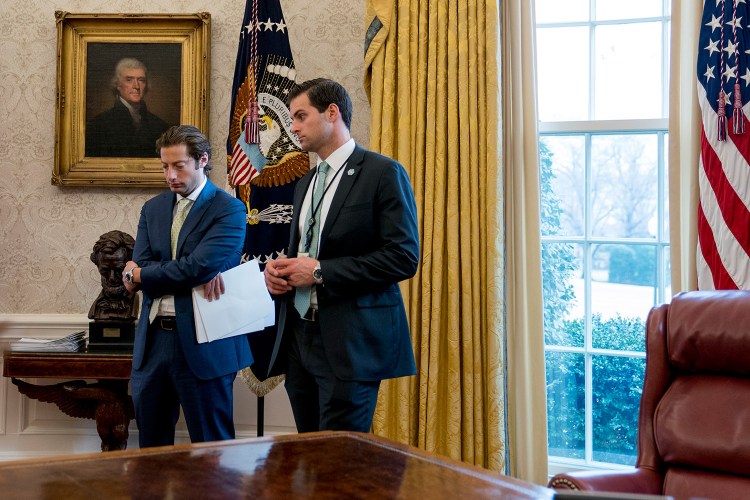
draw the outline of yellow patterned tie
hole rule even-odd
[[[171,255],[172,259],[175,259],[178,239],[181,228],[189,212],[193,201],[186,198],[183,198],[178,202],[176,211],[171,228]]]
[[[317,257],[319,230],[322,217],[322,198],[325,191],[325,181],[330,167],[324,160],[318,166],[317,180],[305,226],[306,230],[302,235],[302,240],[306,239],[307,231],[312,231],[310,246],[307,250],[309,256],[313,258]],[[312,286],[297,287],[294,304],[301,317],[305,315],[310,306]]]
[[[175,215],[172,222],[171,231],[171,258],[175,260],[178,239],[181,228],[191,208],[193,200],[183,198],[178,201]],[[151,324],[157,315],[161,299],[159,296],[153,302],[150,311],[149,318]]]

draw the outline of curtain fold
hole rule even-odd
[[[499,171],[498,9],[496,1],[367,0],[365,82],[371,106],[370,147],[401,162],[408,171],[415,190],[421,238],[421,263],[417,276],[402,285],[417,359],[418,376],[388,381],[383,384],[373,426],[375,433],[434,452],[498,471],[505,471],[503,351],[503,248],[501,228],[501,182]]]
[[[699,199],[698,174],[702,120],[697,94],[696,68],[697,64],[699,34],[703,8],[703,0],[682,0],[672,2],[671,28],[669,104],[669,205],[671,280],[672,293],[697,289],[696,257],[697,247],[697,218]]]
[[[506,287],[507,317],[507,352],[508,420],[511,475],[543,485],[547,484],[547,432],[541,258],[538,137],[536,99],[534,2],[523,0],[504,0],[502,4],[502,134],[505,187]]]

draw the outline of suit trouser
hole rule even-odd
[[[312,432],[322,430],[344,430],[366,432],[370,430],[377,400],[380,381],[367,382],[342,380],[336,377],[326,355],[321,336],[320,325],[317,321],[308,321],[300,319],[293,307],[288,318],[295,323],[292,326],[293,333],[289,342],[285,388],[289,397],[298,432]]]
[[[146,351],[141,369],[131,371],[131,387],[141,448],[174,444],[175,428],[181,407],[192,443],[233,439],[235,435],[233,416],[233,384],[237,372],[206,380],[198,379],[191,371],[185,359],[176,330],[165,330],[155,324],[149,327]]]

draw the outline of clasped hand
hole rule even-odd
[[[267,262],[264,270],[264,274],[266,285],[270,293],[276,295],[285,293],[296,287],[314,285],[314,280],[312,274],[315,267],[318,262],[316,259],[308,257],[297,257],[295,258],[280,258],[273,260]]]
[[[219,299],[221,295],[225,293],[225,285],[221,273],[217,273],[217,275],[208,282],[204,284],[204,295],[209,302]],[[124,278],[127,270],[139,268],[136,262],[128,261],[124,267],[122,274],[122,283],[131,295],[135,293],[140,283],[140,273],[137,273],[137,282],[131,283]],[[136,274],[134,270],[134,275]]]

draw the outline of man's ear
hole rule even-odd
[[[326,116],[329,120],[330,122],[334,122],[340,115],[340,111],[338,107],[335,103],[330,103],[327,109],[326,110]]]
[[[201,156],[199,160],[197,168],[204,168],[208,163],[208,153],[204,152]]]

